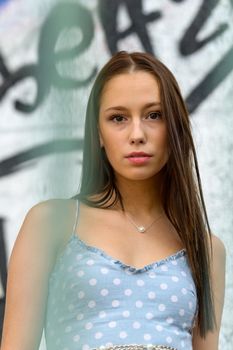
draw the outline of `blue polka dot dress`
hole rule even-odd
[[[196,290],[189,266],[185,248],[164,259],[152,263],[141,268],[135,268],[113,258],[100,249],[89,245],[82,241],[75,232],[76,222],[73,231],[62,254],[58,256],[49,280],[49,287],[45,322],[44,327],[47,350],[90,350],[95,348],[123,344],[158,344],[173,347],[179,350],[192,350],[192,330],[198,309]]]

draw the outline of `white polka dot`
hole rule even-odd
[[[108,325],[111,329],[112,328],[116,327],[116,322],[114,321],[112,321],[108,323]]]
[[[106,312],[104,311],[100,311],[99,313],[99,317],[102,318],[106,317]]]
[[[76,260],[81,260],[83,257],[83,255],[81,254],[77,254],[76,256]]]
[[[161,311],[164,311],[166,308],[167,307],[163,304],[159,304],[158,308],[160,312]]]
[[[82,291],[81,290],[78,294],[78,298],[81,299],[85,296],[85,293]]]
[[[79,336],[78,334],[74,336],[73,339],[76,343],[77,342],[80,340],[80,334]]]
[[[171,262],[173,265],[177,265],[177,261],[176,260],[172,260]]]
[[[88,302],[88,307],[91,308],[92,308],[96,306],[96,302],[93,300],[92,300]]]
[[[101,270],[100,270],[102,274],[106,274],[110,271],[106,268],[101,268]]]
[[[108,295],[109,291],[106,289],[102,289],[100,292],[101,295],[104,296]]]
[[[88,259],[90,260],[87,260],[86,264],[90,266],[94,264],[94,260],[92,259]]]
[[[161,268],[162,271],[168,271],[168,267],[166,265],[162,265]]]
[[[80,313],[79,313],[76,318],[78,319],[76,320],[82,320],[84,318],[84,314]]]
[[[144,334],[144,336],[143,336],[145,340],[150,340],[151,339],[151,335],[149,334]]]
[[[166,339],[167,342],[170,343],[172,342],[172,339],[169,335]]]
[[[156,327],[155,327],[157,331],[160,331],[160,333],[163,329],[164,328],[160,325],[156,325]]]
[[[177,336],[178,335],[180,334],[178,330],[174,330],[174,332]]]
[[[72,329],[72,327],[71,326],[67,326],[65,329],[65,333],[67,333],[71,331]]]
[[[104,333],[98,332],[96,333],[95,334],[95,338],[98,339],[102,338],[103,334]]]
[[[146,318],[150,320],[152,319],[154,315],[150,312],[149,312],[147,313],[146,314]]]
[[[148,293],[148,298],[150,299],[154,299],[156,296],[155,292],[151,291],[149,292]]]
[[[166,320],[166,321],[168,324],[172,324],[174,321],[174,319],[170,317],[169,316]]]
[[[164,290],[165,290],[169,287],[168,286],[166,283],[162,283],[161,285],[160,283],[160,288]]]
[[[119,300],[113,300],[112,303],[113,308],[114,307],[118,307],[120,304]]]
[[[126,289],[124,292],[124,293],[126,296],[130,296],[132,294],[132,290],[130,289]]]
[[[89,280],[89,284],[93,286],[96,285],[97,281],[97,280],[93,278]]]
[[[187,289],[186,288],[182,288],[181,291],[185,296],[187,293]]]
[[[172,303],[173,302],[177,302],[178,301],[178,297],[176,295],[172,295],[171,298]]]
[[[183,347],[184,349],[185,345],[185,344],[183,340],[181,342],[181,347]]]
[[[182,271],[181,270],[181,274],[185,277],[187,276],[186,272]]]
[[[156,276],[156,274],[152,271],[153,272],[149,272],[148,274],[150,278],[155,278]]]
[[[90,329],[94,326],[93,325],[91,322],[89,322],[85,324],[85,329],[89,330]]]
[[[73,289],[76,285],[76,283],[72,283],[70,286],[70,289]]]
[[[119,336],[122,340],[123,339],[127,337],[127,333],[125,331],[121,331],[119,334]]]
[[[187,327],[187,323],[184,322],[182,325],[183,328],[186,328]]]
[[[82,347],[82,350],[90,350],[90,348],[88,344],[84,344]]]
[[[133,328],[135,329],[139,329],[141,326],[142,325],[138,322],[136,320],[133,324]]]
[[[113,281],[113,282],[115,285],[119,285],[121,282],[122,281],[118,278],[115,278]]]
[[[190,300],[188,304],[189,304],[189,309],[192,309],[193,308],[193,304]]]
[[[139,300],[137,300],[135,304],[135,305],[137,308],[141,308],[143,306],[143,302]]]
[[[145,283],[142,279],[138,279],[140,280],[136,280],[138,281],[136,282],[138,286],[144,286]]]
[[[185,312],[185,310],[184,309],[180,309],[179,311],[179,315],[182,316],[184,316]]]
[[[122,312],[122,315],[125,317],[129,317],[130,313],[128,310],[126,310]]]
[[[176,276],[172,276],[172,281],[177,282],[179,281],[179,278]]]
[[[80,270],[77,272],[77,276],[80,277],[82,277],[84,275],[84,271]]]

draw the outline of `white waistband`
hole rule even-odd
[[[158,345],[150,344],[146,345],[140,344],[126,344],[124,345],[119,345],[107,346],[103,346],[96,348],[92,348],[92,350],[178,350],[175,348],[163,345]]]

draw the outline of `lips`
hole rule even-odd
[[[127,156],[133,158],[147,157],[149,156],[147,155],[134,155],[132,156]]]
[[[136,158],[143,157],[149,157],[153,156],[144,152],[132,152],[126,156],[127,158],[132,157],[138,157]]]

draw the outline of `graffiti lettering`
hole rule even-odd
[[[43,102],[52,86],[67,89],[75,89],[87,84],[92,80],[97,71],[96,66],[92,71],[88,78],[81,81],[68,77],[61,76],[57,70],[57,64],[79,56],[90,44],[94,35],[94,26],[91,12],[79,4],[73,3],[68,4],[60,3],[54,7],[42,26],[38,50],[38,64],[25,65],[14,72],[9,71],[2,57],[0,55],[0,72],[3,81],[0,87],[0,102],[9,89],[19,82],[27,78],[32,77],[35,81],[37,85],[37,95],[34,101],[31,105],[19,100],[15,101],[15,108],[20,111],[25,113],[29,113],[33,111]],[[142,0],[121,0],[117,1],[111,0],[98,0],[98,7],[100,19],[106,37],[106,41],[111,55],[118,50],[118,41],[133,33],[137,34],[145,51],[155,54],[147,29],[146,25],[151,22],[162,18],[161,11],[155,11],[145,15],[142,7],[143,3]],[[204,24],[211,15],[213,10],[219,2],[219,0],[209,0],[203,2],[194,19],[180,40],[179,47],[181,55],[189,55],[199,50],[225,32],[228,26],[225,22],[211,34],[204,39],[198,41],[197,36]],[[232,49],[227,53],[220,61],[197,85],[186,99],[190,114],[203,102],[203,101],[233,69]],[[63,30],[75,27],[81,29],[83,36],[82,41],[75,48],[55,51],[55,46]],[[117,25],[118,13],[121,6],[125,6],[131,21],[131,25],[125,30],[120,32]],[[179,5],[183,0],[171,0]],[[227,60],[227,66],[224,65]]]
[[[204,39],[200,40],[196,39],[198,34],[216,6],[220,0],[203,0],[203,3],[198,11],[196,16],[188,28],[180,42],[179,48],[182,55],[186,56],[191,54],[199,50],[204,46],[218,37],[228,28],[228,23],[223,23],[212,33]]]
[[[81,150],[83,141],[81,139],[73,140],[69,140],[66,139],[62,140],[57,140],[45,143],[41,145],[33,147],[28,150],[20,152],[4,160],[0,160],[0,178],[6,176],[11,175],[15,173],[31,166],[35,166],[35,160],[39,159],[44,156],[50,154],[54,154],[74,151]]]
[[[186,99],[186,103],[189,111],[189,113],[193,113],[198,106],[207,98],[209,94],[213,92],[216,87],[230,74],[233,69],[233,45],[220,61],[202,80],[193,90]]]
[[[72,3],[66,4],[61,3],[53,8],[42,27],[39,43],[38,52],[38,64],[34,64],[26,65],[11,73],[7,68],[2,57],[0,57],[0,71],[3,81],[0,87],[0,102],[5,95],[14,85],[23,80],[30,77],[35,80],[37,87],[37,96],[32,104],[28,104],[19,100],[15,100],[15,108],[19,111],[26,113],[32,112],[40,105],[47,95],[52,85],[60,88],[73,89],[88,84],[96,74],[96,68],[94,68],[88,78],[81,81],[68,77],[61,76],[57,70],[56,65],[61,62],[79,56],[90,44],[93,37],[94,29],[93,20],[89,11],[80,5]],[[57,51],[55,51],[55,46],[60,35],[66,29],[74,27],[81,29],[82,35],[82,39],[80,43],[73,48]]]
[[[161,11],[154,11],[147,15],[143,14],[142,4],[142,0],[122,0],[118,1],[112,0],[99,0],[98,5],[100,19],[106,36],[106,40],[111,54],[113,54],[119,50],[117,45],[119,40],[128,36],[133,33],[137,34],[143,46],[145,51],[154,54],[154,52],[149,35],[147,31],[146,25],[151,22],[160,18],[161,16]],[[124,5],[127,10],[131,20],[131,25],[125,30],[121,32],[117,30],[117,16],[119,8]]]

